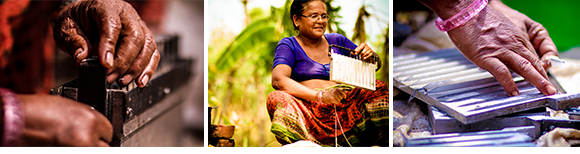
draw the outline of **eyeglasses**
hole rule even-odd
[[[326,21],[331,17],[326,14],[319,15],[317,14],[313,14],[308,16],[300,14],[302,15],[300,16],[307,17],[312,20],[316,20],[321,19],[324,21]]]

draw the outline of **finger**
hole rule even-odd
[[[99,112],[95,110],[93,110],[93,112],[96,116],[97,121],[96,119],[95,129],[97,135],[98,135],[97,139],[104,142],[109,143],[112,141],[113,133],[113,129],[112,125],[109,121],[104,115]]]
[[[358,55],[359,55],[363,49],[364,49],[366,44],[365,43],[361,43],[358,47],[354,49],[355,53],[353,54]]]
[[[88,9],[90,18],[95,22],[98,28],[100,33],[99,39],[99,43],[97,46],[97,50],[100,61],[101,59],[101,64],[107,68],[112,68],[114,65],[115,46],[116,46],[118,38],[122,28],[121,20],[119,16],[119,12],[116,11],[116,9]]]
[[[363,52],[363,56],[364,54],[363,60],[366,60],[373,55],[373,51],[370,47],[366,47],[364,51]]]
[[[328,96],[330,96],[331,103],[335,104],[339,102],[339,98],[338,100],[337,96],[336,92],[337,94],[337,89],[335,88],[330,89],[327,93],[328,93]]]
[[[558,56],[558,51],[556,47],[548,33],[546,29],[540,24],[531,20],[527,20],[526,24],[529,25],[530,29],[528,31],[529,38],[541,58],[542,66],[546,69],[550,67],[552,65],[546,60],[550,55],[557,56]]]
[[[335,89],[334,95],[335,93],[335,99],[336,97],[338,101],[340,101],[345,98],[346,92],[343,90],[339,89]]]
[[[119,41],[118,51],[116,52],[115,61],[115,66],[113,69],[109,69],[110,77],[107,79],[109,83],[112,83],[116,78],[120,76],[124,76],[132,65],[142,50],[144,46],[145,42],[145,34],[141,25],[137,20],[131,19],[123,18],[125,22],[123,24],[123,28],[121,34],[123,36]],[[130,75],[119,79],[123,85],[126,85],[133,80],[133,76]]]
[[[557,55],[557,49],[554,43],[549,35],[547,30],[540,24],[534,21],[530,20],[526,20],[526,25],[529,25],[530,29],[528,31],[529,39],[532,43],[535,49],[538,51],[539,55],[541,55],[545,54],[549,52],[555,52]]]
[[[107,142],[103,141],[100,141],[96,143],[96,146],[99,147],[110,147],[110,146]]]
[[[156,70],[160,59],[161,58],[159,53],[157,49],[156,49],[153,54],[150,61],[141,74],[137,79],[138,80],[137,85],[140,87],[144,87],[148,82],[149,81]]]
[[[340,94],[340,90],[336,90],[334,94],[335,94],[334,97],[334,99],[336,103],[340,103],[343,98]]]
[[[339,97],[341,101],[343,99],[346,98],[346,94],[343,90],[339,90],[341,91]]]
[[[497,80],[500,85],[502,86],[509,96],[515,96],[519,95],[519,91],[517,86],[513,80],[510,72],[507,66],[498,59],[495,57],[487,57],[480,62],[482,62],[481,67],[486,70],[490,72]]]
[[[336,88],[334,88],[333,90],[332,88],[332,93],[334,98],[338,100],[342,99],[341,98],[341,94],[339,93],[342,91]]]
[[[59,47],[69,54],[73,59],[78,66],[82,60],[88,57],[89,46],[88,39],[76,22],[68,17],[66,18],[59,19],[55,25],[54,32],[55,41]]]
[[[363,46],[363,48],[361,52],[361,59],[367,61],[369,60],[369,57],[372,57],[374,53],[374,52],[371,47],[366,44],[366,43],[362,43],[361,46]]]
[[[519,41],[523,44],[519,44],[510,49],[515,52],[519,55],[528,60],[530,63],[535,69],[537,71],[547,80],[548,79],[546,70],[543,67],[538,55],[533,47],[533,46],[527,39],[521,38],[523,40]]]
[[[509,68],[510,68],[520,75],[529,82],[533,85],[541,92],[545,95],[551,95],[556,93],[556,90],[552,84],[544,77],[538,72],[528,59],[526,59],[516,54],[515,54],[508,52],[508,53],[500,56],[499,58],[507,64]]]
[[[558,53],[556,52],[549,52],[545,54],[541,57],[541,60],[540,60],[544,69],[547,69],[551,67],[552,65],[551,61],[550,60],[550,56],[554,56],[558,57]]]
[[[141,22],[142,27],[145,34],[145,43],[138,56],[133,62],[125,74],[122,78],[123,84],[126,85],[130,83],[134,78],[139,77],[139,76],[147,66],[151,60],[153,55],[153,54],[157,48],[156,43],[154,37],[150,31],[149,31],[144,22]],[[137,85],[146,85],[141,83]]]

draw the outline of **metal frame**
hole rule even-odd
[[[121,146],[123,142],[129,139],[140,130],[149,123],[166,112],[179,105],[183,100],[181,97],[175,97],[172,95],[187,95],[182,92],[178,92],[188,83],[190,78],[194,75],[192,71],[194,60],[184,59],[177,58],[177,48],[178,36],[156,36],[158,48],[162,58],[159,63],[157,70],[145,87],[140,88],[133,82],[126,86],[120,88],[116,83],[109,85],[106,82],[106,70],[100,63],[97,57],[93,57],[85,60],[81,63],[79,70],[79,78],[52,89],[50,94],[59,95],[68,98],[90,105],[107,117],[113,126],[113,141],[109,144],[112,146]],[[132,141],[132,144],[139,144]]]
[[[410,147],[479,147],[533,147],[537,146],[533,143],[533,139],[525,133],[534,128],[533,126],[524,126],[520,127],[507,128],[503,130],[483,131],[479,132],[461,133],[455,133],[435,135],[424,137],[409,138],[405,138],[405,146]]]
[[[568,94],[562,93],[549,96],[545,96],[529,83],[525,81],[515,73],[511,73],[520,91],[520,96],[509,97],[495,79],[489,72],[480,69],[465,58],[456,48],[421,54],[413,54],[398,56],[393,59],[393,69],[394,87],[399,89],[409,94],[413,97],[421,100],[463,123],[466,124],[474,123],[495,117],[547,106],[559,110],[580,105],[580,94]]]

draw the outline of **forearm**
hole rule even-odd
[[[476,1],[477,0],[419,0],[420,2],[429,8],[441,18],[444,20],[451,17],[456,14],[463,10]]]
[[[296,97],[308,100],[317,101],[318,99],[318,91],[309,88],[292,79],[288,77],[273,77],[273,82],[272,84],[275,89],[283,91]]]
[[[4,123],[4,117],[5,119],[4,114],[5,114],[3,102],[0,99],[0,131],[1,129],[0,135],[0,139],[3,139],[4,137],[4,128],[5,130]],[[0,141],[0,145],[3,145],[2,141]]]

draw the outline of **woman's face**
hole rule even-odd
[[[325,3],[321,1],[312,1],[307,3],[306,10],[301,14],[303,15],[296,15],[298,16],[295,21],[295,22],[299,28],[299,32],[301,36],[312,38],[319,38],[323,36],[326,29],[327,23],[327,19],[324,19],[320,16],[327,16],[327,12]],[[318,18],[311,18],[311,16],[315,16]]]

